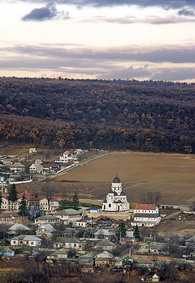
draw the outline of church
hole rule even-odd
[[[129,204],[127,200],[127,196],[124,193],[122,189],[122,183],[119,177],[117,175],[112,181],[111,189],[110,190],[106,197],[106,199],[103,204],[102,207],[102,212],[125,212],[129,211]]]

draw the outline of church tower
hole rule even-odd
[[[113,212],[124,212],[129,210],[129,204],[127,200],[127,198],[122,189],[122,183],[119,177],[117,175],[112,181],[111,189],[110,190],[107,195],[105,200],[102,206],[102,211]]]

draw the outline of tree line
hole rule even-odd
[[[194,85],[157,82],[145,82],[105,81],[32,79],[0,78],[0,117],[2,122],[0,126],[0,139],[17,142],[28,142],[62,148],[78,146],[83,147],[95,147],[111,149],[127,149],[147,151],[181,152],[194,153],[195,149],[194,142],[194,99],[195,89]]]

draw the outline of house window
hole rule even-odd
[[[109,207],[111,207],[111,204],[109,204]]]
[[[31,242],[31,245],[34,245],[34,242]]]

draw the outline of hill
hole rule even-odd
[[[0,140],[4,141],[32,143],[62,148],[73,147],[91,147],[113,149],[127,149],[145,151],[181,152],[190,153],[195,153],[194,104],[195,85],[156,82],[118,81],[107,81],[39,79],[0,78]]]

